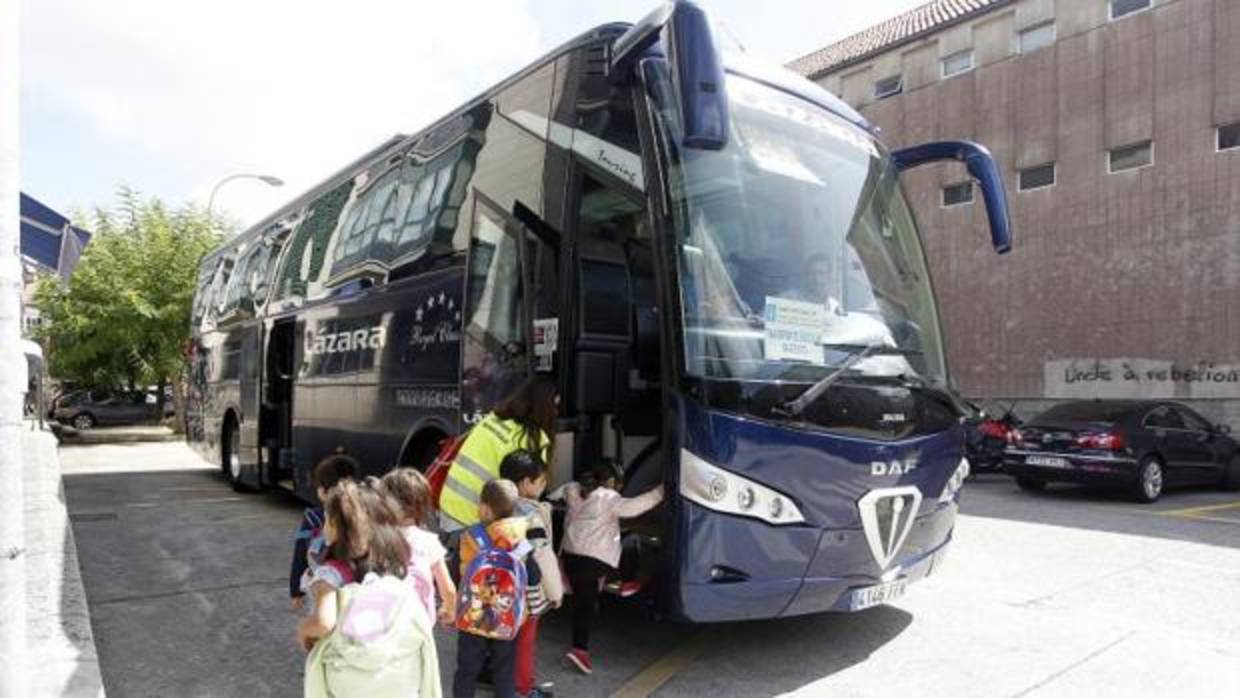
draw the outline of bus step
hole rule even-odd
[[[276,481],[276,486],[287,490],[291,492],[295,491],[295,483],[293,479],[281,479]]]

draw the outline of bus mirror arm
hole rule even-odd
[[[1006,195],[998,165],[991,154],[985,147],[970,141],[938,141],[924,144],[893,152],[891,156],[898,171],[902,172],[926,164],[950,160],[958,161],[965,164],[969,173],[978,183],[981,188],[987,211],[993,245],[997,253],[1002,254],[1011,251],[1012,241],[1010,217]]]
[[[660,42],[670,67],[672,85],[680,113],[683,132],[682,145],[687,148],[703,150],[721,150],[727,146],[730,130],[730,119],[722,61],[706,13],[690,0],[670,0],[646,16],[612,43],[608,74],[613,82],[623,83],[633,75],[637,61]]]

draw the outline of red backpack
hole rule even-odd
[[[469,432],[460,435],[447,437],[440,441],[438,453],[427,471],[426,476],[430,490],[432,504],[438,509],[441,492],[446,482],[449,471]]]

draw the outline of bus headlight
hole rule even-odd
[[[957,468],[947,482],[939,498],[939,503],[946,503],[951,501],[963,486],[964,483],[970,472],[970,465],[967,458],[962,458]]]
[[[746,478],[713,465],[682,448],[680,462],[680,495],[710,510],[757,519],[776,525],[804,523],[804,518],[795,503],[787,496]]]

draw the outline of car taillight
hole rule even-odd
[[[1097,434],[1087,434],[1077,437],[1075,441],[1077,446],[1088,449],[1118,451],[1124,449],[1124,442],[1121,434],[1117,432],[1108,432]]]
[[[986,420],[981,423],[978,428],[981,433],[987,437],[1003,440],[1007,440],[1010,431],[1008,427],[1001,422],[994,420]]]
[[[1013,428],[1008,431],[1006,438],[1008,443],[1012,445],[1018,445],[1023,444],[1024,440],[1022,432],[1018,429]]]

